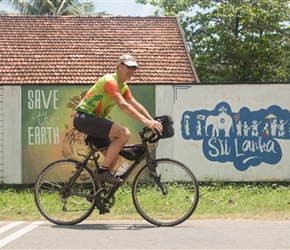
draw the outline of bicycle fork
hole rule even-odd
[[[161,174],[159,174],[159,177],[156,171],[157,165],[157,164],[149,155],[146,159],[148,167],[150,171],[150,173],[149,177],[153,178],[157,185],[160,189],[162,191],[163,195],[167,195],[168,193],[167,189],[165,187],[161,182]]]

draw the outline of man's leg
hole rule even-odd
[[[118,155],[119,153],[122,149],[124,145],[128,142],[130,135],[130,131],[126,128],[122,126],[115,123],[114,123],[110,131],[109,137],[113,139],[105,155],[105,157],[102,165],[109,167],[110,170],[114,170],[113,169],[118,159]]]
[[[113,170],[114,167],[118,158],[119,153],[123,147],[128,141],[130,136],[130,131],[126,128],[122,126],[115,123],[114,123],[111,128],[109,135],[109,137],[113,138],[112,142],[108,148],[109,149],[104,152],[105,157],[100,170],[96,173],[95,174],[95,179],[98,181],[103,181],[112,184],[122,183],[122,179],[119,179],[111,175],[109,170]]]
[[[121,164],[120,161],[121,157],[120,154],[118,154],[113,161],[110,167],[109,168],[111,172],[112,172],[114,168],[115,168],[119,161],[119,165]],[[105,158],[108,150],[103,150],[102,153]],[[114,139],[111,139],[111,143],[110,143],[111,145],[112,141],[114,141]]]

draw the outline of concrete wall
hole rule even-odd
[[[290,90],[290,84],[222,84],[216,85],[174,86],[156,86],[156,114],[169,114],[173,116],[176,133],[172,139],[166,139],[160,143],[157,153],[159,157],[166,157],[170,156],[187,164],[196,175],[199,181],[215,180],[220,181],[281,181],[290,180],[290,157],[288,153],[290,146],[290,102],[289,98]]]
[[[0,86],[0,183],[3,183],[4,179],[4,144],[4,137],[3,114],[3,86]]]
[[[173,158],[182,162],[189,166],[195,174],[199,181],[284,181],[290,180],[290,157],[288,153],[290,146],[290,103],[289,99],[290,89],[290,84],[220,84],[218,85],[168,86],[159,85],[155,86],[156,110],[156,115],[169,114],[174,118],[175,136],[169,139],[161,140],[157,149],[157,156]],[[23,121],[29,126],[38,111],[21,107],[28,102],[22,101],[22,86],[1,86],[0,91],[0,183],[13,184],[27,183],[24,177],[34,170],[34,175],[40,171],[47,163],[60,157],[61,150],[64,148],[61,140],[59,145],[29,145],[23,141]],[[67,100],[70,95],[77,95],[85,88],[78,86],[72,91],[72,86],[61,86],[60,91],[67,92],[65,88],[69,88],[70,92],[66,98],[61,94],[62,98],[58,99],[64,103],[56,110],[48,108],[45,112],[47,118],[60,117],[57,121],[60,130],[71,126],[71,111],[67,107]],[[154,95],[154,87],[146,90],[146,95]],[[36,86],[40,89],[50,90],[49,86]],[[128,124],[124,121],[125,126],[132,126],[129,119]],[[67,130],[63,130],[62,135],[67,134]],[[31,180],[36,178],[32,175]]]
[[[3,162],[0,162],[1,167],[4,171],[2,178],[5,184],[22,184],[22,152],[21,129],[21,86],[3,86],[3,102],[4,106],[3,113],[4,142],[3,149],[4,147],[3,158]]]

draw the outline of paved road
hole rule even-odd
[[[243,220],[189,220],[178,226],[167,228],[158,228],[144,221],[107,221],[86,221],[75,226],[57,226],[46,221],[34,222],[0,222],[0,249],[105,249],[290,249],[290,221],[265,221]]]

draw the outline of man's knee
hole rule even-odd
[[[121,133],[121,137],[125,138],[123,139],[127,141],[128,141],[130,137],[131,133],[130,132],[126,127],[123,127],[123,132]]]
[[[128,140],[130,136],[130,132],[127,128],[117,124],[114,124],[111,129],[110,133],[110,137],[115,138],[119,138],[125,141],[127,141]]]

